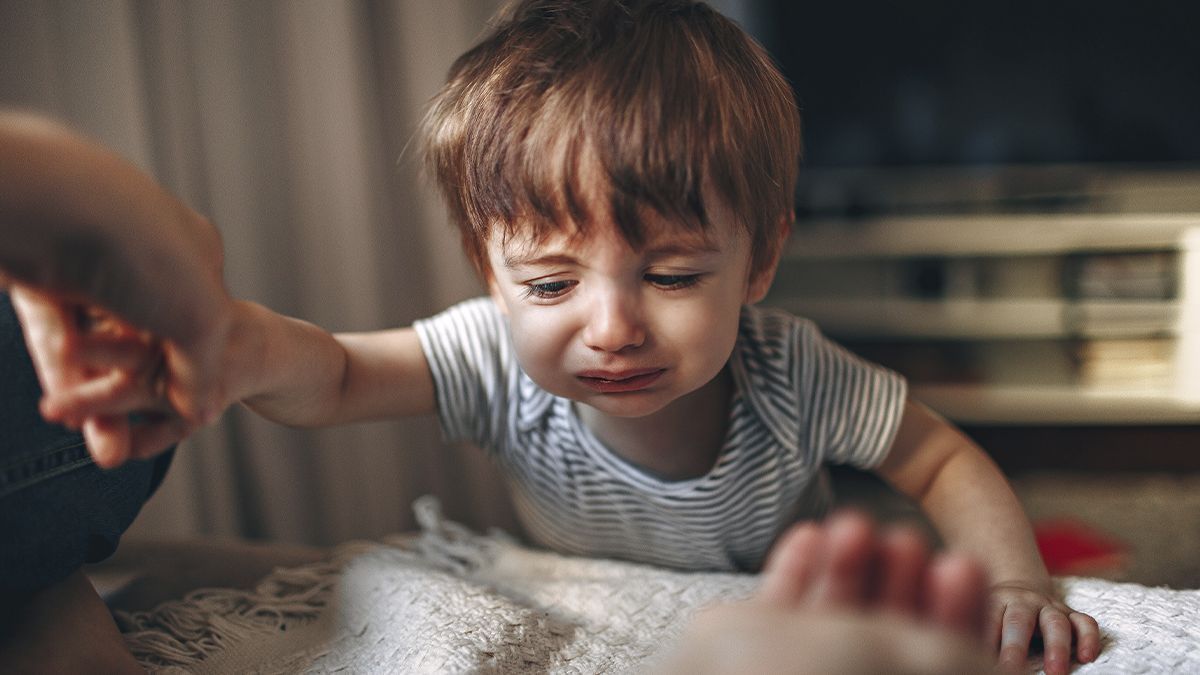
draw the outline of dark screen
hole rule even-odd
[[[767,33],[760,36],[792,82],[802,110],[807,167],[1200,161],[1200,1],[1157,1],[999,0],[988,3],[936,1],[898,2],[811,2],[768,0]]]

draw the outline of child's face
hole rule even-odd
[[[741,305],[761,299],[772,274],[759,274],[751,281],[749,238],[725,209],[716,208],[706,237],[662,222],[639,251],[630,247],[610,223],[598,222],[586,239],[574,239],[565,231],[539,243],[519,234],[503,242],[498,234],[488,242],[491,295],[509,319],[516,355],[526,373],[545,390],[589,405],[606,414],[623,417],[647,416],[712,381],[725,365],[735,344]]]

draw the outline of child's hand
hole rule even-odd
[[[15,284],[11,292],[43,390],[41,412],[48,420],[81,430],[95,462],[102,467],[117,467],[129,458],[150,458],[193,432],[198,426],[177,414],[167,397],[168,360],[163,344],[113,315],[102,310]]]
[[[1093,661],[1101,650],[1098,624],[1091,616],[1073,610],[1058,599],[1053,591],[1018,582],[995,584],[990,591],[987,637],[998,652],[1001,667],[1006,670],[1024,671],[1034,632],[1040,632],[1043,644],[1044,668],[1047,675],[1066,674],[1070,669],[1073,640],[1075,647],[1075,657],[1081,664]]]

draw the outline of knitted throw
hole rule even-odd
[[[422,531],[418,537],[344,544],[325,562],[274,571],[252,590],[203,589],[145,612],[118,614],[118,621],[135,656],[151,672],[178,673],[524,673],[528,672],[599,673],[642,672],[676,639],[694,612],[707,604],[747,598],[758,581],[749,575],[677,572],[623,562],[575,558],[523,548],[500,533],[478,535],[442,518],[436,500],[424,497],[414,505]],[[1062,578],[1067,603],[1098,618],[1104,637],[1104,649],[1096,663],[1077,668],[1074,673],[1200,673],[1200,590],[1178,591],[1090,579]]]

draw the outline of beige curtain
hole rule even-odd
[[[425,101],[435,92],[453,58],[475,39],[497,4],[491,1],[173,0],[26,0],[0,3],[0,105],[44,110],[120,151],[218,224],[225,237],[228,282],[234,293],[334,330],[363,330],[403,325],[480,291],[410,146]],[[133,538],[219,534],[321,544],[411,529],[410,503],[422,493],[438,494],[452,515],[476,526],[513,526],[504,491],[494,472],[477,450],[443,445],[433,419],[408,420],[315,431],[288,430],[233,409],[221,422],[182,445],[168,478],[130,533]]]

